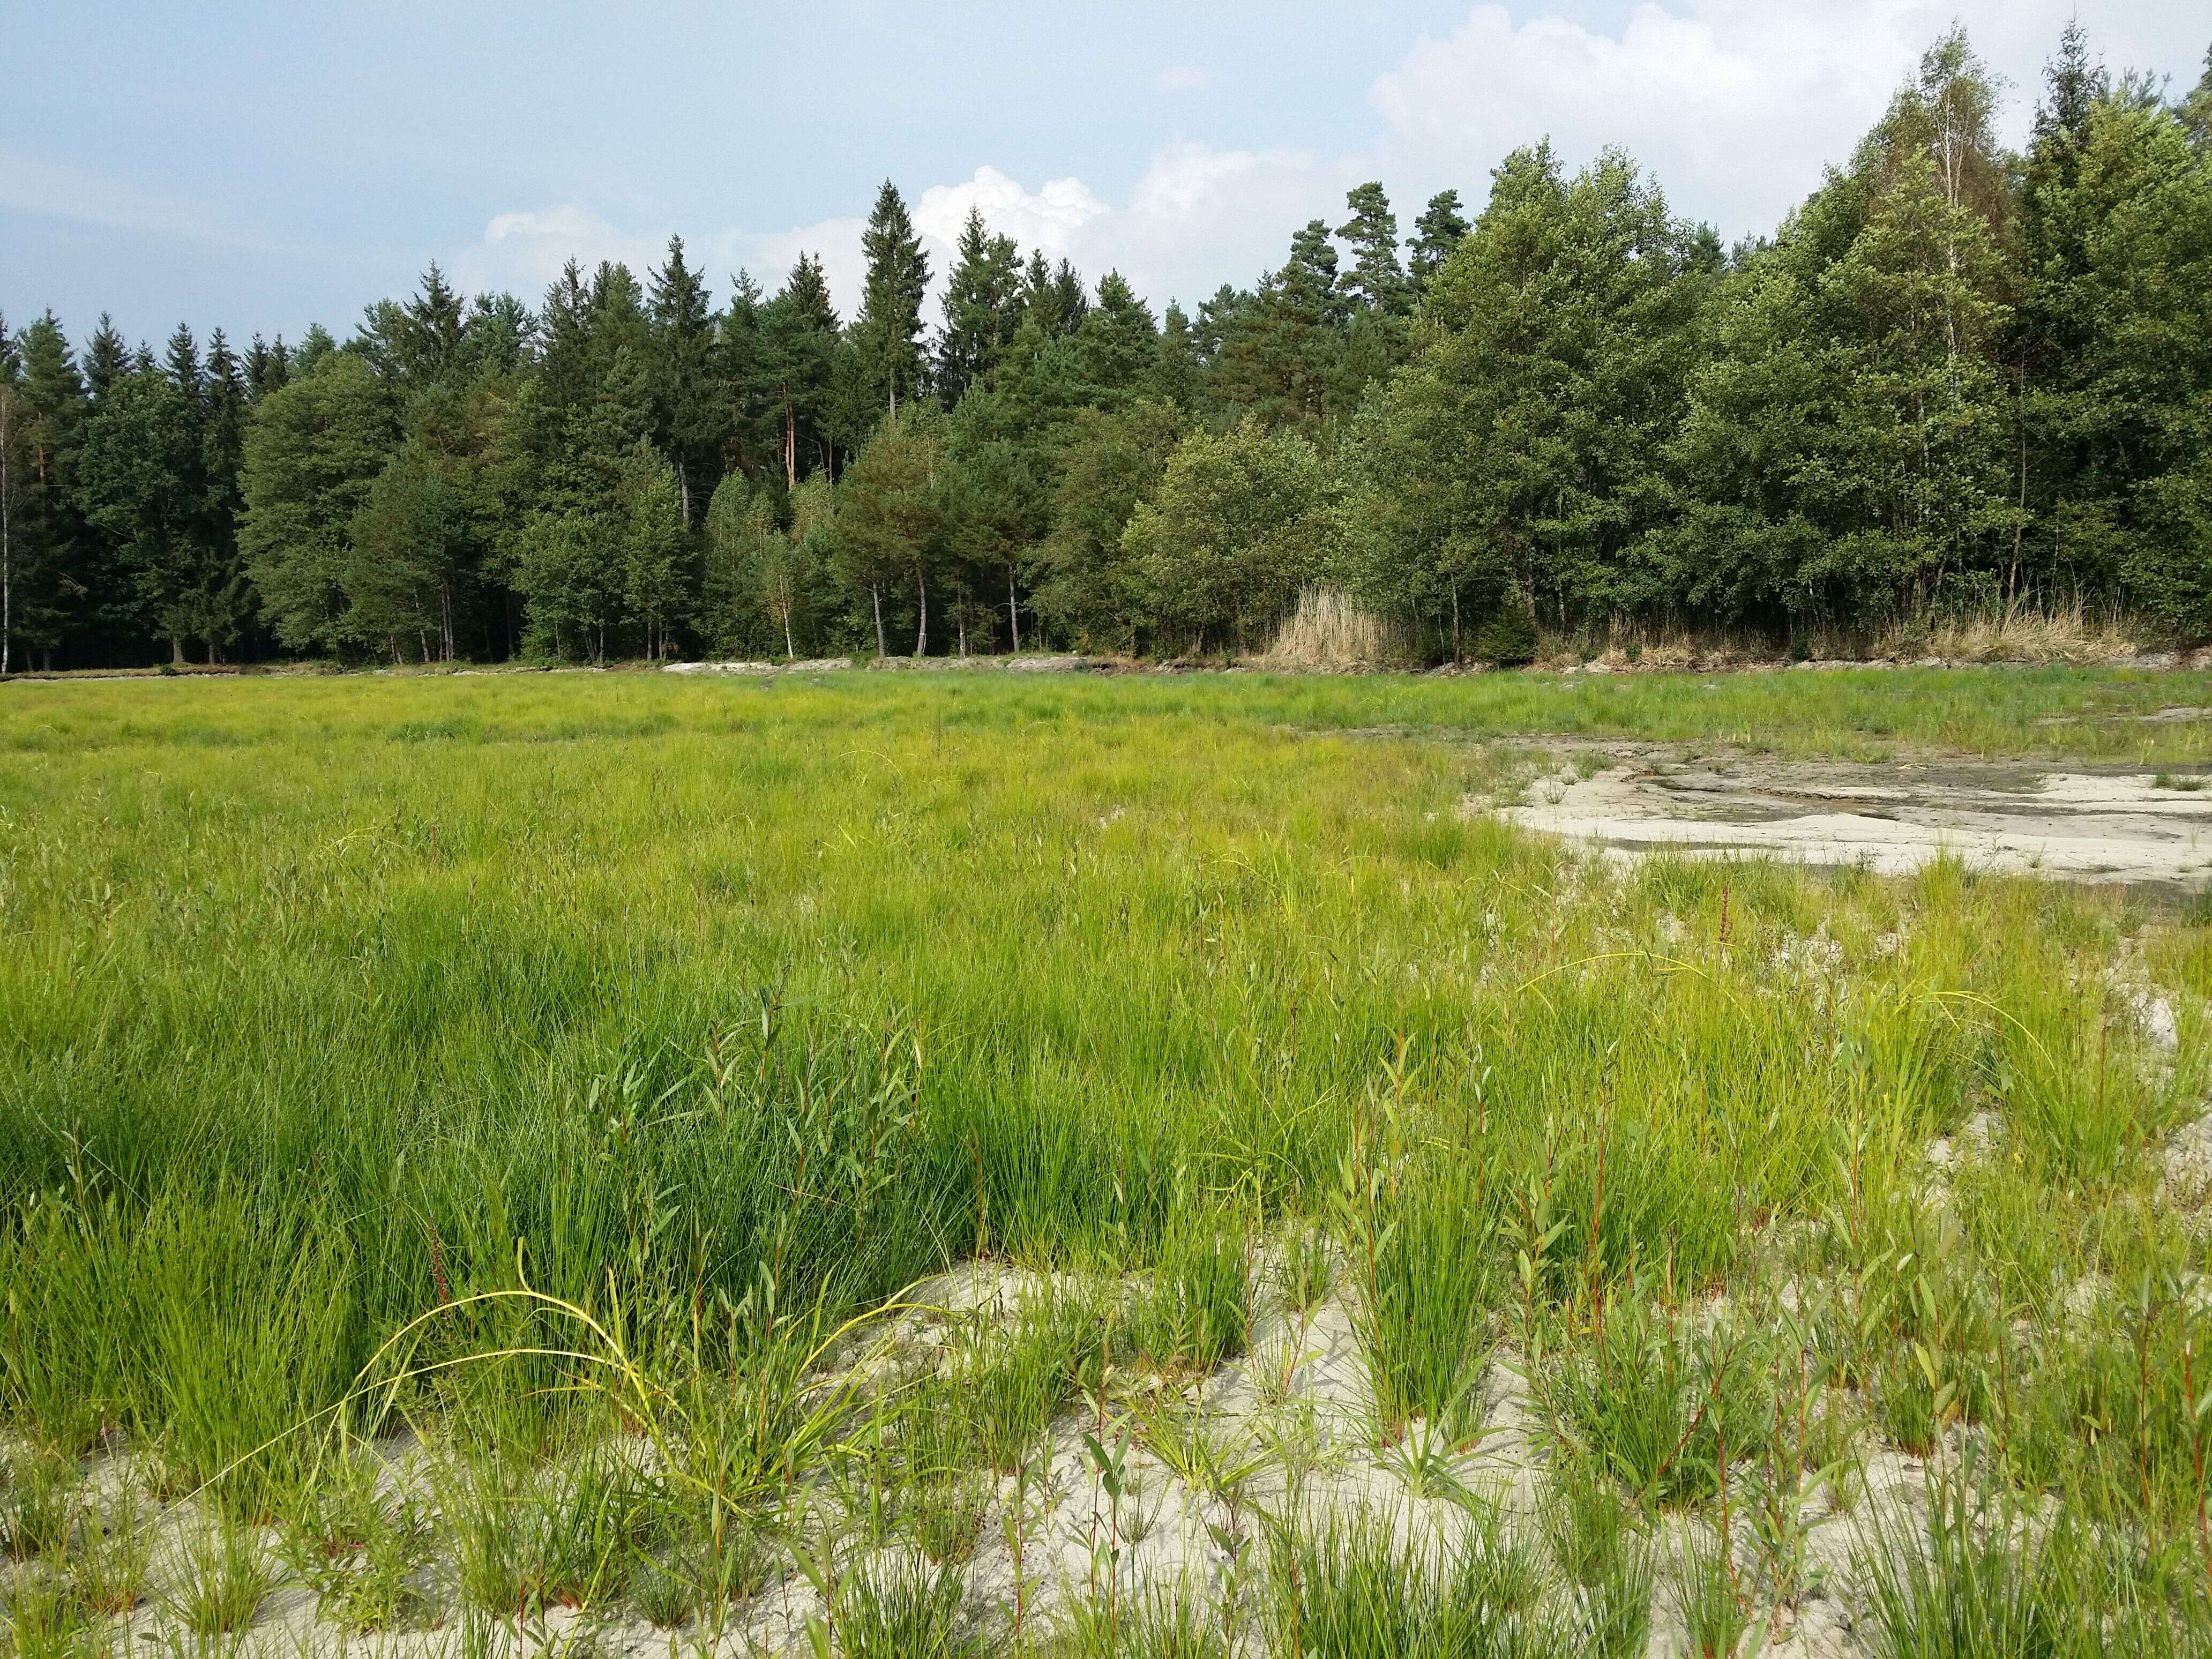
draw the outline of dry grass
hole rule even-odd
[[[1600,632],[1545,636],[1536,665],[1554,670],[1593,664],[1616,670],[1701,672],[1783,664],[1791,660],[1967,664],[1996,663],[2087,666],[2129,660],[2147,648],[2144,633],[2130,616],[2094,613],[2079,600],[2046,609],[2020,604],[1975,612],[1895,619],[1874,630],[1814,629],[1790,644],[1768,635],[1619,620]]]
[[[1904,659],[1937,656],[1948,661],[2060,663],[2082,666],[2136,655],[2142,645],[2138,631],[2126,616],[2093,616],[2078,599],[2071,605],[2043,611],[2019,604],[1973,615],[1893,623],[1875,637],[1871,656]]]
[[[1297,609],[1279,628],[1273,643],[1259,661],[1270,668],[1345,669],[1405,663],[1413,653],[1403,629],[1370,611],[1341,590],[1318,586],[1302,592]]]

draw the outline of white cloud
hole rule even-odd
[[[1359,158],[1325,156],[1284,146],[1261,149],[1224,149],[1186,139],[1159,149],[1132,190],[1127,211],[1118,216],[1112,246],[1099,265],[1114,264],[1158,306],[1176,296],[1189,308],[1226,281],[1246,286],[1283,260],[1294,229],[1316,216],[1333,223],[1340,216],[1345,191],[1365,174]]]
[[[866,274],[860,241],[866,222],[859,216],[842,216],[774,233],[757,234],[728,230],[711,239],[710,279],[719,295],[726,297],[726,287],[738,269],[748,270],[766,295],[778,291],[802,252],[820,259],[834,303],[848,322],[857,307]]]
[[[304,252],[240,221],[223,205],[197,197],[144,191],[128,183],[82,167],[47,162],[25,154],[0,149],[0,209],[130,231],[170,236],[257,253],[298,257]]]
[[[1932,42],[1961,20],[1979,53],[2010,86],[2002,129],[2015,140],[2024,133],[2042,64],[2073,9],[2074,0],[1827,0],[1817,4],[1778,4],[1770,0],[1643,0],[1614,33],[1546,15],[1516,24],[1504,4],[1479,3],[1449,35],[1425,37],[1370,86],[1370,100],[1386,125],[1376,153],[1382,177],[1458,186],[1472,205],[1484,199],[1488,170],[1512,149],[1548,137],[1568,165],[1581,165],[1606,144],[1620,144],[1659,179],[1678,210],[1712,220],[1730,235],[1770,229],[1820,181],[1824,165],[1842,163]],[[2114,61],[2170,60],[2190,37],[2183,8],[2151,5],[2130,17],[2093,20],[2095,41]]]
[[[465,291],[511,290],[532,301],[558,277],[564,264],[573,258],[588,272],[603,260],[627,263],[640,276],[660,258],[666,239],[622,230],[592,208],[574,202],[496,215],[488,222],[481,242],[457,254],[451,263],[454,281]]]
[[[1175,297],[1191,307],[1225,281],[1246,286],[1284,258],[1292,231],[1312,218],[1340,222],[1346,189],[1365,179],[1387,182],[1407,232],[1429,192],[1455,185],[1470,211],[1483,204],[1490,171],[1511,149],[1549,137],[1568,167],[1580,166],[1607,143],[1624,146],[1663,185],[1676,211],[1711,220],[1729,236],[1771,229],[1865,133],[1929,44],[1961,16],[1983,58],[2011,85],[2002,128],[2015,141],[2026,132],[2039,70],[2075,0],[1823,0],[1817,5],[1763,0],[1641,0],[1612,31],[1551,15],[1516,22],[1506,6],[1484,0],[1449,33],[1422,37],[1366,89],[1376,125],[1366,143],[1336,152],[1177,139],[1159,143],[1122,200],[1108,202],[1079,177],[1050,178],[1033,189],[994,165],[911,198],[939,295],[968,210],[979,209],[994,231],[1074,263],[1091,281],[1116,268],[1158,308]],[[482,241],[452,262],[469,287],[512,287],[533,298],[566,259],[628,258],[641,275],[661,258],[668,232],[635,225],[668,211],[644,203],[600,210],[573,202],[492,219]],[[720,295],[740,264],[773,292],[801,250],[821,256],[840,313],[852,316],[862,289],[861,218],[846,216],[775,233],[730,227],[687,244]],[[2094,22],[2095,41],[2112,64],[2196,63],[2203,26],[2187,5],[2150,0]],[[1171,64],[1153,78],[1161,91],[1191,91],[1211,82],[1205,70]]]
[[[1818,179],[1822,163],[1842,159],[1915,59],[1929,33],[1899,27],[1917,5],[1862,0],[1786,9],[1736,0],[1693,0],[1681,13],[1641,3],[1615,36],[1560,18],[1534,18],[1516,26],[1503,5],[1480,4],[1449,37],[1425,39],[1370,88],[1370,100],[1386,121],[1385,150],[1407,169],[1464,179],[1462,192],[1480,203],[1483,174],[1512,148],[1549,136],[1565,160],[1577,165],[1609,143],[1626,145],[1689,210],[1714,215],[1732,232],[1771,225]]]
[[[933,264],[949,259],[970,208],[980,210],[993,233],[1011,235],[1026,249],[1034,246],[1056,256],[1074,248],[1086,228],[1109,210],[1080,179],[1071,177],[1048,180],[1034,194],[998,168],[986,165],[960,184],[931,186],[923,191],[912,211],[916,228],[943,257]]]

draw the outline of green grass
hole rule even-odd
[[[832,676],[819,684],[574,674],[9,685],[0,714],[0,1415],[25,1448],[0,1496],[12,1551],[48,1572],[41,1480],[119,1431],[166,1499],[198,1492],[231,1533],[276,1520],[339,1622],[373,1630],[431,1616],[413,1577],[427,1551],[453,1564],[465,1616],[618,1606],[714,1627],[803,1545],[820,1481],[844,1481],[851,1525],[942,1562],[912,1595],[885,1581],[876,1612],[968,1642],[942,1576],[1000,1534],[979,1476],[1031,1478],[1049,1426],[1079,1407],[1104,1447],[1127,1390],[1187,1389],[1246,1348],[1266,1308],[1344,1302],[1377,1407],[1379,1443],[1447,1496],[1500,1363],[1526,1373],[1547,1431],[1579,1457],[1527,1637],[1632,1647],[1661,1547],[1620,1532],[1636,1503],[1752,1530],[1753,1469],[1828,1463],[1813,1434],[1926,1449],[1948,1433],[1987,1436],[2009,1481],[2123,1531],[2162,1562],[2197,1535],[2207,1440],[2203,1243],[2157,1196],[2163,1138],[2202,1109],[2212,927],[2116,895],[1933,867],[1911,879],[1667,860],[1615,871],[1459,810],[1515,775],[1497,736],[1538,732],[1738,742],[1792,754],[2075,755],[2150,769],[2212,761],[2212,725],[2132,718],[2212,696],[2198,676],[2015,671],[1460,679]],[[927,1375],[826,1374],[876,1340],[845,1321],[975,1255],[1063,1275],[1067,1290],[950,1342]],[[331,1448],[407,1425],[444,1474],[435,1537],[392,1494],[348,1495]],[[1929,1198],[1923,1149],[1986,1115],[2002,1132]],[[2133,1012],[2132,986],[2172,1003],[2180,1049],[2159,1050]],[[652,1440],[651,1478],[604,1459],[610,1436]],[[1794,1421],[1808,1364],[1831,1388],[1816,1425]],[[2098,1320],[2069,1313],[2085,1280],[2113,1287]]]

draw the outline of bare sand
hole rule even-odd
[[[2027,763],[1945,759],[1875,762],[1800,761],[1658,744],[1572,744],[1531,738],[1552,760],[1513,805],[1468,804],[1523,827],[1586,842],[1622,860],[1661,854],[1694,857],[1766,856],[1808,865],[1855,865],[1881,874],[1907,874],[1946,854],[1990,872],[2187,890],[2212,879],[2212,778],[2113,769],[2056,769]]]

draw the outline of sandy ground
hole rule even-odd
[[[2070,770],[1951,759],[1868,763],[1797,761],[1659,744],[1570,744],[1531,739],[1551,760],[1514,805],[1468,804],[1529,829],[1584,842],[1625,860],[1659,853],[1695,857],[1766,856],[1813,865],[1858,865],[1881,874],[1908,874],[1945,854],[1993,872],[2172,888],[2198,888],[2212,875],[2212,789],[2177,787],[2148,772]]]
[[[1508,1344],[1492,1351],[1480,1430],[1473,1444],[1443,1453],[1441,1473],[1411,1480],[1402,1455],[1377,1446],[1366,1375],[1346,1305],[1333,1297],[1302,1316],[1279,1310],[1261,1319],[1250,1353],[1186,1386],[1176,1407],[1242,1478],[1194,1485],[1164,1459],[1142,1426],[1105,1427],[1104,1443],[1120,1449],[1128,1481],[1116,1502],[1085,1449],[1085,1435],[1100,1429],[1079,1411],[1064,1416],[1027,1496],[1011,1478],[996,1480],[975,1554],[964,1565],[963,1613],[993,1641],[1007,1635],[1018,1600],[1031,1632],[1047,1631],[1072,1601],[1095,1599],[1110,1576],[1134,1606],[1150,1593],[1216,1607],[1264,1567],[1264,1515],[1375,1515],[1403,1535],[1459,1538],[1491,1507],[1510,1534],[1537,1536],[1549,1449],[1521,1358]],[[656,1629],[629,1610],[553,1608],[520,1628],[506,1623],[490,1632],[492,1650],[539,1659],[566,1652],[605,1659],[729,1659],[812,1654],[809,1623],[823,1614],[822,1598],[803,1576],[787,1566],[741,1607],[718,1640],[696,1625],[675,1632]],[[1855,1632],[1854,1553],[1867,1541],[1868,1498],[1907,1515],[1923,1499],[1925,1465],[1869,1441],[1862,1446],[1861,1500],[1847,1511],[1826,1490],[1808,1489],[1801,1501],[1815,1583],[1796,1609],[1756,1608],[1766,1651],[1790,1659],[1856,1659],[1868,1651]],[[298,1583],[280,1582],[240,1643],[208,1644],[243,1659],[462,1659],[468,1647],[458,1623],[348,1637],[318,1618],[314,1598]],[[1005,1317],[1024,1297],[1052,1293],[1048,1280],[998,1263],[971,1263],[915,1291],[933,1310],[902,1320],[895,1340],[909,1361],[940,1340],[948,1317]],[[160,1515],[152,1598],[106,1631],[122,1646],[174,1653],[182,1641],[161,1597],[182,1576],[174,1546],[201,1516],[190,1500]],[[1656,1657],[1688,1650],[1662,1569],[1653,1589],[1648,1652]],[[421,1449],[404,1436],[385,1446],[389,1487],[428,1493]],[[909,1545],[860,1546],[844,1556],[843,1571],[885,1567]],[[428,1597],[452,1610],[451,1562],[441,1559],[416,1576]],[[1663,1565],[1690,1522],[1669,1516],[1650,1540]],[[1018,1565],[1004,1517],[1018,1509],[1026,1517]],[[1246,1625],[1241,1652],[1264,1651],[1257,1628]],[[852,1523],[825,1490],[822,1513]],[[111,1459],[94,1483],[112,1486],[119,1471]]]

